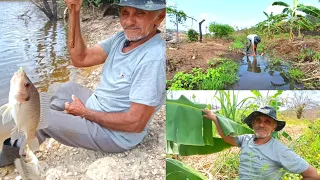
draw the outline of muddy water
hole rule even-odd
[[[29,2],[20,0],[12,1],[4,1],[0,0],[0,90],[0,105],[7,101],[7,95],[9,91],[9,83],[13,73],[19,69],[19,67],[23,67],[31,80],[40,91],[47,91],[48,85],[54,82],[64,82],[69,80],[70,76],[70,72],[73,69],[70,65],[66,44],[66,32],[63,21],[53,22],[48,22],[48,20],[41,11],[40,11]],[[25,11],[27,16],[21,16]]]
[[[244,89],[249,90],[253,89],[272,90],[276,89],[285,90],[299,88],[299,89],[303,88],[302,85],[297,84],[289,78],[288,72],[290,65],[282,61],[275,63],[270,60],[268,56],[258,56],[255,58],[252,56],[244,56],[240,64],[238,73],[239,79],[237,83],[230,88],[235,89]]]

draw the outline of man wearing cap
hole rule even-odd
[[[50,114],[48,118],[49,127],[38,131],[38,137],[41,142],[48,138],[53,138],[63,144],[70,146],[96,150],[104,152],[122,152],[133,148],[141,142],[147,133],[148,128],[153,115],[162,105],[165,101],[165,83],[166,77],[165,70],[165,43],[158,28],[165,17],[165,10],[166,4],[165,0],[120,0],[119,6],[120,12],[120,21],[123,31],[116,34],[112,37],[102,41],[90,48],[86,46],[82,37],[80,27],[80,8],[83,0],[64,0],[70,10],[73,5],[75,12],[75,21],[75,25],[74,48],[70,47],[71,43],[71,28],[69,28],[68,48],[73,65],[77,67],[86,67],[104,64],[99,85],[94,91],[75,83],[69,82],[62,85],[51,98],[50,104],[41,104],[42,108],[50,107]],[[13,163],[17,151],[15,147],[5,146],[0,158],[0,167]]]
[[[222,131],[220,124],[215,115],[210,110],[203,110],[205,113],[204,117],[213,120],[221,137],[222,137],[224,141],[234,146],[237,146],[241,148],[239,172],[239,179],[280,179],[285,174],[284,170],[290,171],[290,172],[302,175],[304,179],[316,179],[320,178],[315,168],[310,165],[298,155],[290,149],[271,136],[271,133],[275,131],[279,131],[285,127],[285,121],[281,121],[276,118],[276,113],[275,109],[269,106],[265,106],[256,111],[252,112],[244,121],[248,126],[254,130],[254,134],[249,134],[232,137],[233,136],[225,136]]]
[[[252,52],[254,57],[255,56],[257,55],[257,50],[256,52],[257,46],[261,41],[261,40],[260,36],[259,36],[255,34],[249,34],[247,37],[248,43],[247,41],[246,48],[246,53],[248,53],[250,47],[252,47]]]

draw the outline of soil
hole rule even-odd
[[[182,42],[176,43],[167,43],[167,79],[172,79],[177,72],[181,71],[186,72],[190,72],[194,67],[205,69],[209,68],[207,61],[216,58],[228,58],[236,61],[240,61],[243,56],[241,51],[229,51],[228,46],[231,45],[232,41],[224,39],[218,38],[204,38],[202,43],[198,42],[187,42],[186,40],[182,40]],[[306,83],[311,81],[320,80],[319,62],[310,62],[310,57],[305,58],[302,63],[297,61],[297,57],[303,47],[311,48],[315,51],[320,52],[320,44],[318,39],[304,38],[306,39],[300,40],[291,41],[288,39],[282,39],[266,40],[267,44],[267,49],[266,53],[270,54],[283,60],[293,62],[294,66],[302,71],[307,77],[301,81]],[[180,39],[185,39],[185,35],[181,34],[179,36]]]
[[[202,43],[198,42],[188,42],[184,41],[179,43],[171,44],[167,43],[167,53],[166,51],[167,59],[166,63],[167,67],[167,79],[172,79],[175,73],[180,71],[189,72],[194,68],[199,68],[206,69],[209,67],[207,62],[208,60],[212,61],[214,57],[215,58],[227,58],[237,60],[241,60],[243,54],[239,53],[230,52],[227,46],[231,45],[232,41],[224,39],[213,38],[204,38]]]
[[[56,180],[60,179],[73,180],[108,179],[112,180],[123,179],[149,179],[156,180],[165,179],[165,145],[165,106],[163,106],[155,115],[153,120],[150,125],[148,133],[142,142],[135,148],[129,151],[122,153],[110,153],[108,154],[95,151],[71,147],[63,145],[52,139],[48,139],[40,146],[40,151],[36,153],[39,160],[42,161],[41,166],[45,169],[41,179],[52,180]],[[88,46],[92,46],[101,40],[103,40],[122,30],[117,16],[107,16],[103,17],[103,10],[94,12],[89,11],[83,11],[81,16],[82,20],[81,25],[81,29],[85,40]],[[75,81],[88,87],[94,90],[100,79],[102,66],[80,69],[70,80]],[[0,168],[0,180],[21,179],[21,177],[13,165]],[[164,30],[164,22],[160,28],[160,30]]]

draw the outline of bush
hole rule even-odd
[[[209,31],[215,33],[215,36],[220,37],[228,37],[233,34],[235,30],[234,29],[234,28],[229,25],[225,24],[211,23],[209,26]]]
[[[189,31],[188,29],[187,36],[188,40],[191,41],[198,41],[199,33],[196,31],[192,29],[190,29]]]

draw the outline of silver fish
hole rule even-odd
[[[40,122],[40,99],[39,94],[35,86],[30,80],[22,68],[21,68],[16,72],[15,72],[10,82],[9,102],[6,104],[0,107],[0,114],[2,114],[2,122],[4,125],[10,121],[14,120],[16,126],[12,130],[11,134],[11,138],[13,141],[19,138],[25,137],[25,140],[20,148],[19,154],[21,155],[24,151],[25,145],[28,144],[31,150],[35,151],[39,149],[39,142],[36,135],[36,130],[44,128],[48,126],[45,121]]]
[[[15,159],[14,163],[18,172],[19,172],[22,178],[22,180],[40,180],[41,178],[41,174],[43,171],[42,167],[39,164],[38,158],[36,156],[30,149],[27,144],[25,150],[25,151],[21,157],[17,159]]]

